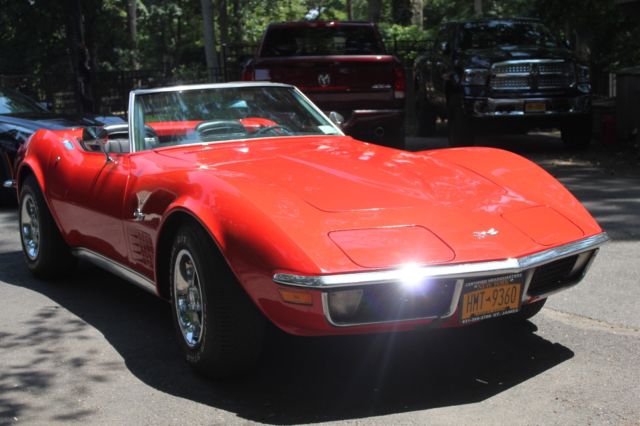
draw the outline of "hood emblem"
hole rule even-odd
[[[330,75],[328,73],[318,74],[318,82],[320,86],[325,87],[329,85],[331,81]]]
[[[494,228],[491,228],[485,231],[479,231],[473,232],[473,236],[477,239],[484,239],[489,236],[495,236],[499,234],[499,231]]]

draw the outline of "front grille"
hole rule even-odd
[[[541,266],[536,268],[529,286],[528,291],[528,296],[538,296],[571,284],[575,281],[575,271],[573,271],[578,255],[558,260]]]
[[[570,62],[550,60],[548,62],[540,61],[522,62],[518,61],[513,63],[508,62],[493,64],[490,83],[491,89],[499,91],[512,90],[542,90],[568,88],[575,84],[576,80],[574,65]]]
[[[356,312],[347,316],[340,315],[329,307],[329,313],[333,322],[341,325],[371,323],[438,317],[442,316],[449,311],[451,302],[455,288],[456,279],[444,279],[433,281],[429,280],[419,285],[407,287],[399,283],[382,284],[362,287],[363,293],[361,301]]]

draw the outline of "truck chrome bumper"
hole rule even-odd
[[[587,114],[591,107],[591,97],[587,95],[569,98],[531,98],[521,99],[499,98],[472,99],[465,102],[468,113],[477,118],[510,117],[544,117]]]

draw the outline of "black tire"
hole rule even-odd
[[[449,144],[451,147],[455,147],[474,146],[473,120],[466,114],[463,108],[462,101],[462,96],[459,94],[453,94],[448,100],[447,108],[448,112],[448,136]]]
[[[19,218],[21,241],[27,267],[37,277],[43,279],[54,279],[67,275],[72,272],[78,260],[71,253],[69,248],[63,239],[45,201],[37,181],[33,176],[29,176],[22,185],[20,193]]]
[[[393,127],[389,127],[385,130],[385,134],[383,136],[383,145],[398,149],[404,150],[406,146],[405,141],[405,130],[404,125],[400,125]]]
[[[179,229],[174,239],[170,259],[170,284],[172,315],[178,339],[187,362],[197,371],[213,378],[218,378],[241,375],[250,372],[256,364],[261,351],[264,338],[265,319],[250,300],[221,256],[217,254],[217,248],[206,231],[196,224],[186,224]]]
[[[12,179],[11,170],[5,152],[0,151],[0,207],[13,207],[17,206],[17,195],[15,189],[11,188],[4,188],[3,184],[6,181]]]
[[[529,304],[522,305],[520,311],[507,317],[511,319],[519,322],[527,320],[538,314],[545,304],[547,300],[546,298]]]
[[[567,148],[578,150],[585,150],[590,146],[592,137],[592,120],[590,116],[581,118],[569,120],[561,127],[561,134],[563,142]]]
[[[429,137],[434,136],[436,132],[436,128],[437,114],[433,108],[423,96],[419,94],[421,96],[420,100],[416,104],[416,112],[417,132],[418,136]]]

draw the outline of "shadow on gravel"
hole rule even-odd
[[[512,328],[497,322],[460,329],[391,335],[318,338],[296,338],[273,331],[258,369],[249,377],[234,381],[216,382],[197,376],[183,361],[175,340],[168,304],[90,265],[82,264],[70,279],[59,283],[48,283],[33,279],[22,264],[21,253],[0,253],[0,265],[19,265],[12,269],[0,268],[0,280],[45,295],[56,303],[44,312],[34,313],[33,320],[21,325],[23,331],[18,335],[0,334],[0,350],[29,346],[32,359],[23,359],[0,370],[0,418],[18,417],[31,409],[21,403],[15,384],[46,396],[47,389],[55,385],[48,359],[57,359],[55,365],[72,365],[75,378],[90,389],[92,381],[109,381],[113,375],[122,375],[117,366],[100,364],[99,353],[57,353],[55,342],[60,339],[68,341],[83,337],[88,329],[95,328],[122,357],[128,370],[147,385],[165,393],[231,412],[244,419],[275,424],[294,424],[351,419],[472,403],[492,397],[571,358],[574,352],[560,344],[550,342],[536,335],[536,326],[528,322]],[[69,310],[78,320],[56,320],[56,312]],[[88,414],[71,412],[64,418],[77,420]]]

